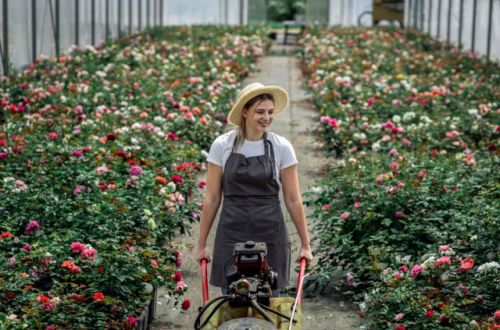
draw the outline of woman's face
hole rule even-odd
[[[257,102],[248,109],[243,109],[242,114],[246,121],[246,127],[247,131],[252,131],[262,133],[267,132],[273,120],[274,106],[273,101],[269,100],[264,100],[260,102]]]

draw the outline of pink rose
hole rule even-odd
[[[135,316],[129,316],[127,319],[128,324],[132,326],[135,326],[137,324],[137,320]]]
[[[52,132],[48,134],[48,138],[52,140],[56,140],[58,138],[58,134],[56,132]]]
[[[450,265],[451,265],[451,258],[447,256],[443,256],[436,260],[435,265],[436,267],[440,267],[447,264]]]
[[[90,259],[95,257],[97,252],[96,249],[92,248],[86,248],[82,251],[82,255],[85,257]]]
[[[142,172],[142,168],[139,166],[132,166],[129,171],[129,175],[132,176],[140,176]]]
[[[439,251],[444,252],[444,251],[448,251],[449,250],[449,246],[447,245],[440,245],[439,247]]]
[[[36,231],[40,228],[40,225],[37,220],[32,220],[26,225],[25,229],[25,233],[27,234],[31,234]]]
[[[460,269],[463,271],[469,270],[473,268],[474,264],[474,259],[470,258],[464,258],[461,263]]]
[[[70,249],[73,253],[77,253],[80,254],[85,249],[85,245],[79,242],[74,242],[72,243],[71,244]]]
[[[418,264],[416,264],[412,269],[410,273],[411,273],[411,276],[415,278],[416,277],[424,270],[422,266]]]
[[[399,313],[395,315],[394,319],[395,321],[399,321],[404,318],[405,313],[404,315],[404,313]]]
[[[339,217],[340,219],[345,220],[349,218],[350,216],[350,212],[346,212],[342,213]]]

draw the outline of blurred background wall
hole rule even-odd
[[[391,6],[401,13],[403,27],[419,29],[441,40],[449,42],[464,49],[470,49],[495,60],[500,59],[500,0],[0,0],[0,73],[9,72],[8,62],[15,70],[28,65],[38,56],[59,56],[75,45],[81,46],[94,45],[155,26],[170,25],[227,24],[257,24],[270,23],[273,17],[311,24],[330,26],[370,26],[374,23],[399,26],[399,22],[374,19],[374,4]]]

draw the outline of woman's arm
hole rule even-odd
[[[206,246],[206,241],[219,207],[221,202],[222,186],[223,171],[222,167],[209,162],[208,165],[206,190],[203,201],[199,235],[197,252],[196,255],[196,260],[199,261],[204,258],[208,259],[210,262],[210,258]]]
[[[310,243],[306,219],[301,196],[300,191],[297,165],[293,165],[280,171],[280,175],[283,191],[285,204],[291,216],[301,241],[301,248],[298,260],[304,256],[309,262],[313,259]]]

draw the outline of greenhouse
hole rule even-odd
[[[327,329],[500,329],[500,35],[500,0],[0,0],[0,329],[130,329]]]

